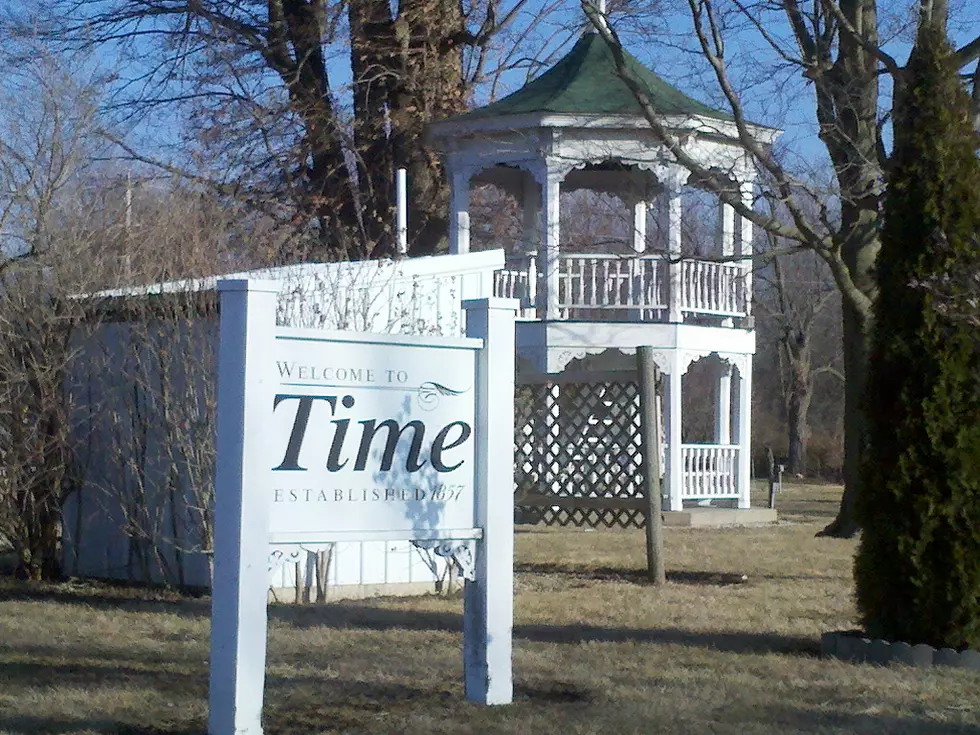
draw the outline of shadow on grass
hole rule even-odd
[[[451,719],[458,718],[463,696],[461,683],[427,686],[373,679],[354,680],[328,677],[276,676],[267,672],[264,717],[266,732],[281,734],[323,732],[378,732],[377,716],[396,717],[413,712],[422,712]],[[56,681],[57,688],[91,689],[93,693],[118,688],[150,691],[174,702],[206,701],[208,672],[202,667],[188,672],[164,672],[146,665],[144,661],[117,657],[100,663],[49,663],[23,662],[10,664],[0,661],[4,676],[24,688],[50,687]],[[164,718],[150,707],[145,716],[157,723],[152,726],[134,725],[132,711],[116,719],[102,714],[95,717],[34,714],[0,714],[0,732],[64,734],[82,730],[116,735],[198,735],[206,729],[202,716],[190,713],[181,718],[181,707],[177,705],[172,716]],[[596,693],[573,684],[537,678],[515,682],[514,702],[534,706],[592,705],[601,699]]]
[[[594,625],[519,625],[514,626],[514,639],[537,643],[574,644],[590,642],[634,642],[679,645],[735,653],[774,653],[813,656],[819,655],[819,641],[811,638],[788,636],[772,633],[754,633],[738,631],[705,633],[676,628],[631,628]],[[372,607],[362,604],[335,603],[314,608],[270,607],[270,618],[301,628],[324,627],[338,629],[436,631],[458,633],[462,632],[462,619],[460,614]]]
[[[815,711],[774,704],[759,710],[757,724],[766,726],[774,732],[806,732],[862,734],[875,735],[883,733],[890,735],[980,735],[980,726],[945,722],[910,716],[899,716],[883,714],[869,714],[831,710]]]
[[[167,590],[97,581],[50,583],[31,583],[0,577],[0,602],[13,601],[42,602],[67,605],[84,605],[96,610],[120,610],[132,612],[162,612],[183,617],[195,618],[210,615],[210,598]]]
[[[59,687],[73,687],[84,688],[89,686],[110,687],[116,686],[141,685],[175,694],[194,696],[207,689],[207,669],[203,667],[196,671],[163,671],[160,664],[169,664],[170,660],[148,660],[114,657],[99,663],[89,662],[80,663],[72,662],[69,652],[65,652],[64,662],[44,662],[28,661],[6,662],[0,659],[4,675],[22,687],[45,688],[56,682]],[[5,722],[0,715],[0,726]]]
[[[56,700],[61,690],[88,690],[94,697],[100,692],[138,689],[154,692],[176,700],[192,700],[207,696],[207,669],[184,672],[162,671],[158,662],[115,657],[98,663],[77,663],[71,661],[72,652],[64,651],[65,663],[32,661],[6,662],[0,656],[0,669],[8,687],[15,684],[18,689],[52,690],[49,696]],[[0,713],[0,733],[73,733],[89,731],[119,735],[200,735],[205,729],[204,723],[178,714],[167,723],[157,716],[151,717],[158,722],[154,726],[139,725],[102,713],[93,718],[83,716],[69,717],[62,714],[45,715],[42,707],[31,708],[38,713],[26,714]]]
[[[107,719],[93,720],[58,718],[39,716],[21,716],[5,717],[0,714],[0,728],[6,728],[2,732],[19,733],[43,733],[53,735],[77,733],[81,730],[114,735],[203,735],[204,725],[191,726],[176,725],[172,728],[139,726]]]
[[[517,563],[515,567],[515,573],[554,575],[585,581],[620,582],[649,585],[645,570],[610,567],[601,567],[589,569],[575,569],[552,563]],[[739,573],[708,572],[696,571],[667,571],[667,583],[721,587],[743,584],[747,581],[746,577]]]
[[[705,633],[676,628],[625,628],[596,625],[537,625],[515,625],[514,638],[538,643],[641,642],[681,645],[737,653],[786,653],[809,656],[819,654],[819,642],[810,638],[738,631]],[[299,628],[319,627],[364,629],[379,631],[398,628],[408,630],[462,632],[462,620],[460,614],[372,607],[370,603],[339,602],[313,606],[269,605],[269,618]],[[139,599],[132,590],[125,596],[106,596],[98,589],[87,591],[66,589],[62,586],[5,585],[0,591],[0,601],[12,599],[86,605],[96,609],[162,613],[191,618],[209,617],[210,599]],[[600,568],[592,571],[563,570],[551,565],[522,565],[518,570],[550,574],[559,573],[591,579],[619,579],[630,582],[643,580],[642,572]],[[673,583],[721,586],[743,584],[741,575],[705,572],[678,572],[668,575]]]

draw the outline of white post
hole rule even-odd
[[[208,731],[210,735],[261,735],[266,646],[269,516],[270,494],[250,477],[248,470],[265,451],[262,445],[245,447],[244,435],[259,436],[273,404],[275,378],[267,366],[274,339],[277,298],[277,284],[245,280],[220,281],[220,343],[218,360],[214,554]]]
[[[720,362],[717,366],[717,384],[714,429],[714,440],[716,444],[726,445],[731,443],[731,393],[732,367],[726,362]]]
[[[667,474],[669,497],[669,511],[679,511],[683,509],[682,492],[683,483],[682,436],[682,380],[681,367],[678,360],[675,356],[671,362],[666,388],[667,414]]]
[[[752,285],[753,224],[747,217],[741,217],[741,245],[742,267],[744,279],[745,306],[747,315],[752,313],[753,283]],[[754,186],[752,182],[742,182],[739,186],[743,204],[748,208],[752,208],[754,203]]]
[[[751,423],[752,359],[749,354],[745,359],[744,372],[741,366],[738,371],[738,401],[736,405],[736,417],[739,447],[737,472],[738,508],[750,508],[751,448]]]
[[[537,261],[537,251],[528,255],[527,260],[528,286],[528,305],[533,315],[537,315],[537,294],[538,284]]]
[[[462,302],[466,312],[467,336],[485,339],[485,345],[477,358],[477,422],[474,433],[477,442],[475,526],[483,529],[483,538],[477,545],[475,564],[475,581],[467,581],[464,590],[464,672],[465,694],[468,701],[491,705],[511,703],[513,697],[512,664],[514,532],[513,528],[514,460],[514,392],[515,376],[514,357],[516,300],[495,298]]]
[[[668,268],[668,284],[669,288],[668,305],[669,322],[678,323],[683,320],[681,308],[682,304],[682,264],[680,260],[682,249],[682,207],[681,190],[685,177],[672,169],[665,182],[665,225],[667,237],[667,250],[670,260]]]
[[[718,235],[721,257],[727,259],[735,254],[735,211],[732,206],[723,202],[719,202],[719,214]],[[737,295],[739,287],[738,280],[730,281],[726,277],[718,280],[718,287],[724,291],[718,294],[719,302],[728,308],[729,304],[737,305]],[[734,326],[734,320],[729,317],[721,320],[721,326],[728,327]]]
[[[408,248],[407,241],[407,193],[406,172],[406,168],[398,168],[396,172],[396,192],[397,248],[398,253],[403,255],[407,253]]]
[[[721,256],[725,257],[732,256],[735,251],[735,211],[732,206],[724,202],[719,202],[719,235]]]
[[[544,189],[541,246],[539,250],[539,276],[542,285],[538,290],[539,297],[543,297],[543,319],[560,319],[559,298],[560,215],[559,211],[560,189],[560,177],[557,171],[549,169],[546,175],[546,185]]]
[[[634,252],[640,254],[646,251],[647,208],[647,204],[645,200],[640,199],[633,203],[633,238],[632,247]]]
[[[464,254],[469,252],[470,244],[469,195],[469,184],[470,174],[468,170],[455,170],[451,176],[450,187],[450,254]]]
[[[528,291],[527,296],[527,305],[536,315],[537,309],[537,301],[538,277],[536,265],[537,254],[539,250],[540,230],[539,224],[541,197],[540,187],[534,177],[527,172],[523,172],[522,219],[522,249],[527,257]]]
[[[541,192],[537,181],[528,173],[524,172],[522,183],[522,247],[525,252],[534,252],[538,250],[540,237],[539,226],[539,217],[541,205]]]

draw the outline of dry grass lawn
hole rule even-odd
[[[515,655],[516,702],[509,707],[481,708],[462,701],[460,599],[434,597],[373,600],[303,608],[271,607],[265,731],[269,733],[735,733],[921,733],[925,735],[980,734],[980,674],[959,670],[853,665],[818,657],[819,634],[854,627],[851,570],[854,542],[813,537],[835,510],[838,488],[790,486],[780,498],[784,520],[775,528],[666,531],[670,584],[660,590],[642,584],[643,532],[520,529],[517,536]],[[75,582],[35,589],[0,580],[0,733],[204,733],[206,720],[208,600]]]

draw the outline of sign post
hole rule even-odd
[[[477,360],[477,461],[475,525],[483,529],[483,540],[476,557],[475,579],[464,584],[464,678],[466,700],[489,705],[510,703],[513,697],[512,664],[514,534],[513,530],[514,402],[515,367],[513,349],[515,337],[513,300],[494,299],[464,302],[468,336],[483,339],[486,345]]]
[[[468,337],[452,339],[281,328],[275,326],[277,295],[275,284],[230,280],[221,284],[215,534],[209,734],[214,735],[260,735],[267,627],[266,612],[270,557],[340,540],[360,541],[404,539],[436,546],[436,552],[459,564],[467,580],[464,605],[464,679],[467,699],[489,705],[512,702],[514,317],[517,301],[496,299],[465,302]]]
[[[221,302],[218,365],[214,548],[209,699],[209,732],[213,735],[262,733],[261,722],[267,631],[268,545],[268,498],[255,472],[263,463],[250,453],[262,448],[246,442],[246,436],[262,432],[266,414],[273,395],[273,374],[260,358],[274,337],[278,287],[273,283],[243,280],[219,282]]]

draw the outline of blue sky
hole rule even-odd
[[[728,29],[727,57],[736,83],[743,89],[743,102],[751,119],[785,130],[781,143],[802,165],[806,160],[825,165],[825,154],[816,134],[813,94],[796,68],[783,64],[755,29],[746,29],[736,14],[725,18]],[[624,17],[614,18],[630,51],[659,74],[692,96],[719,107],[725,104],[710,70],[697,51],[685,0],[661,0],[663,16],[645,18],[642,29],[636,30],[636,21]],[[508,33],[512,35],[523,31],[532,20],[536,23],[532,36],[526,39],[519,56],[526,60],[548,58],[548,54],[568,48],[577,35],[572,29],[581,28],[584,20],[579,0],[533,0]],[[980,32],[980,4],[969,0],[954,1],[954,22],[950,25],[954,42],[961,43]],[[882,11],[883,35],[888,38],[887,50],[903,63],[907,55],[910,38],[901,32],[906,15],[892,18]],[[496,89],[499,95],[520,85],[531,67],[526,63],[519,69],[502,75]],[[330,73],[335,87],[349,82],[350,74],[343,49],[338,49],[336,60],[331,64]],[[143,133],[151,133],[160,143],[175,142],[177,131],[163,119]],[[791,51],[796,49],[780,14],[774,14],[767,29],[773,36],[784,40]],[[476,91],[475,102],[486,102],[489,86]],[[115,65],[110,55],[106,54],[99,60],[106,68]],[[15,10],[24,0],[7,0]],[[545,7],[555,7],[550,14],[541,13]],[[124,78],[133,69],[119,69]],[[909,7],[914,4],[908,0],[902,6]],[[504,0],[504,10],[510,4]]]

